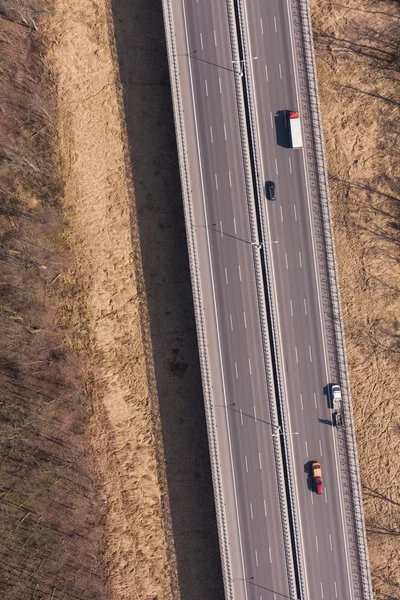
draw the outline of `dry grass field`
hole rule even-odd
[[[389,0],[349,0],[341,2],[312,0],[313,24],[318,76],[334,223],[346,337],[370,557],[375,596],[377,600],[400,598],[400,408],[398,383],[400,362],[400,277],[399,247],[400,235],[400,165],[399,134],[400,78],[400,7],[398,2]]]
[[[12,600],[60,599],[222,600],[223,596],[189,276],[160,0],[0,0],[0,72],[2,88],[0,103],[0,379],[1,527],[2,597]],[[355,416],[375,599],[392,600],[400,596],[399,499],[399,395],[396,384],[399,367],[399,151],[398,147],[399,71],[399,3],[389,0],[312,0],[313,25]]]

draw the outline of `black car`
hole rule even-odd
[[[269,200],[276,200],[276,188],[275,183],[271,181],[267,181],[265,185],[266,195]]]

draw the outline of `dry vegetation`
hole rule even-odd
[[[69,257],[63,241],[63,223],[60,205],[62,187],[59,179],[55,149],[57,123],[53,81],[46,65],[44,39],[40,32],[42,11],[50,11],[51,2],[30,2],[0,2],[0,179],[0,383],[2,394],[0,405],[0,454],[1,458],[0,523],[1,597],[10,600],[49,598],[64,600],[78,598],[106,598],[100,564],[104,506],[98,495],[87,431],[89,415],[77,360],[66,347],[65,334],[69,336],[68,298],[74,294],[63,278]],[[61,294],[66,299],[61,307]]]
[[[400,16],[399,3],[391,0],[376,0],[318,1],[313,0],[312,9],[320,93],[340,277],[355,418],[374,591],[377,600],[400,598],[400,427],[400,414],[398,376],[400,363],[400,271],[399,252],[400,230],[399,130],[400,82]]]
[[[180,591],[193,598],[222,597],[218,558],[202,409],[186,257],[182,252],[184,235],[172,124],[165,54],[160,13],[143,1],[113,4],[124,99],[118,81],[111,12],[105,0],[0,0],[0,370],[1,536],[2,596],[8,599],[131,598],[145,600],[178,598],[175,549],[178,557]],[[398,120],[399,98],[399,3],[388,0],[312,0],[314,33],[357,432],[375,599],[390,600],[400,596],[399,497],[399,398],[397,382],[400,356]],[[157,402],[161,405],[169,491],[168,497]],[[124,120],[129,134],[131,167],[128,162]],[[169,495],[175,538],[172,542]],[[156,384],[166,397],[157,398]],[[128,174],[132,166],[135,190]],[[153,321],[148,324],[147,301]]]
[[[168,599],[173,597],[174,556],[168,517],[168,499],[164,485],[164,467],[152,357],[133,192],[125,156],[128,144],[125,139],[124,123],[120,110],[117,66],[113,60],[112,25],[108,3],[102,0],[57,0],[55,13],[51,23],[51,66],[58,78],[58,115],[59,145],[64,183],[64,213],[68,223],[68,241],[74,252],[74,261],[68,274],[75,283],[76,325],[87,332],[85,375],[92,411],[89,428],[96,457],[96,463],[107,505],[104,553],[111,596],[117,598],[134,598],[139,600]]]

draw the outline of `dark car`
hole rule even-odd
[[[267,198],[270,200],[276,200],[276,188],[275,183],[271,181],[267,181],[265,185],[266,193]]]

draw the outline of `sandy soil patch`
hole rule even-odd
[[[57,0],[55,16],[52,20],[52,63],[59,80],[58,93],[60,146],[65,182],[65,210],[69,232],[69,242],[75,253],[75,262],[69,273],[75,292],[76,326],[85,330],[88,338],[87,391],[91,398],[93,410],[90,427],[107,510],[105,552],[111,597],[147,600],[173,598],[173,546],[168,540],[168,500],[162,487],[163,477],[162,449],[159,443],[159,420],[149,354],[151,350],[145,323],[146,306],[142,290],[141,261],[132,201],[134,196],[127,174],[124,152],[124,132],[118,102],[118,87],[109,39],[107,1]]]
[[[352,392],[374,592],[377,599],[398,597],[400,582],[400,522],[399,513],[400,481],[399,477],[400,413],[398,383],[400,359],[400,336],[399,190],[398,116],[399,112],[399,51],[398,40],[400,17],[398,2],[354,0],[342,2],[312,0],[312,11],[320,93],[333,213]]]

